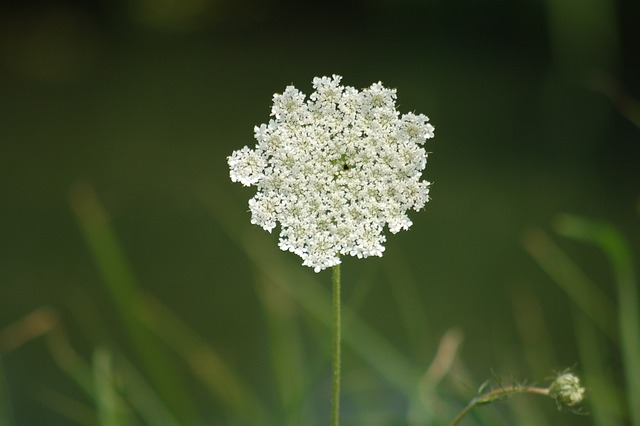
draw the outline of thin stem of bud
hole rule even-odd
[[[528,393],[546,396],[550,396],[549,388],[545,388],[530,386],[524,386],[514,385],[492,390],[476,397],[458,414],[451,424],[451,426],[458,426],[466,415],[477,406],[487,404],[499,400],[509,398],[518,394]]]

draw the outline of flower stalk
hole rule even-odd
[[[333,293],[332,297],[333,335],[333,352],[332,375],[332,396],[331,419],[331,426],[339,426],[340,386],[341,354],[341,314],[340,291],[340,263],[332,267],[333,273]]]
[[[548,388],[524,385],[515,385],[502,387],[485,392],[480,394],[471,400],[469,404],[458,414],[451,424],[451,426],[458,426],[466,415],[478,406],[489,404],[496,401],[507,399],[520,394],[535,394],[550,397],[556,400],[558,408],[561,409],[565,407],[572,408],[581,403],[584,399],[585,390],[577,376],[567,370],[557,375]]]
[[[482,405],[488,404],[495,401],[509,398],[518,394],[528,393],[549,396],[549,389],[545,388],[530,386],[523,386],[516,385],[512,386],[502,387],[501,388],[493,390],[478,396],[471,400],[471,401],[457,416],[451,424],[451,426],[458,426],[464,417],[476,407]]]

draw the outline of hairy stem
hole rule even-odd
[[[507,386],[487,392],[474,398],[456,417],[451,424],[451,426],[458,426],[464,417],[477,406],[487,404],[497,400],[505,399],[514,396],[518,394],[529,393],[549,396],[549,388],[544,388],[529,386]]]
[[[333,323],[333,355],[332,378],[332,393],[331,426],[339,426],[340,373],[341,364],[340,360],[341,332],[341,319],[340,296],[340,264],[333,267],[333,295],[332,299]]]

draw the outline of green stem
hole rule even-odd
[[[458,426],[466,415],[476,407],[482,405],[490,403],[494,401],[508,398],[517,394],[528,393],[537,394],[547,396],[549,396],[549,388],[544,388],[529,386],[509,386],[487,392],[473,399],[456,417],[451,424],[451,426]]]
[[[340,367],[341,325],[340,290],[340,264],[333,267],[333,299],[332,307],[333,315],[333,355],[332,378],[332,415],[331,426],[339,426],[340,373]]]

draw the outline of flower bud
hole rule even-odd
[[[584,400],[585,389],[582,385],[580,379],[572,373],[568,372],[564,372],[559,374],[549,388],[549,394],[558,401],[559,406],[565,406],[572,407],[580,403]]]

